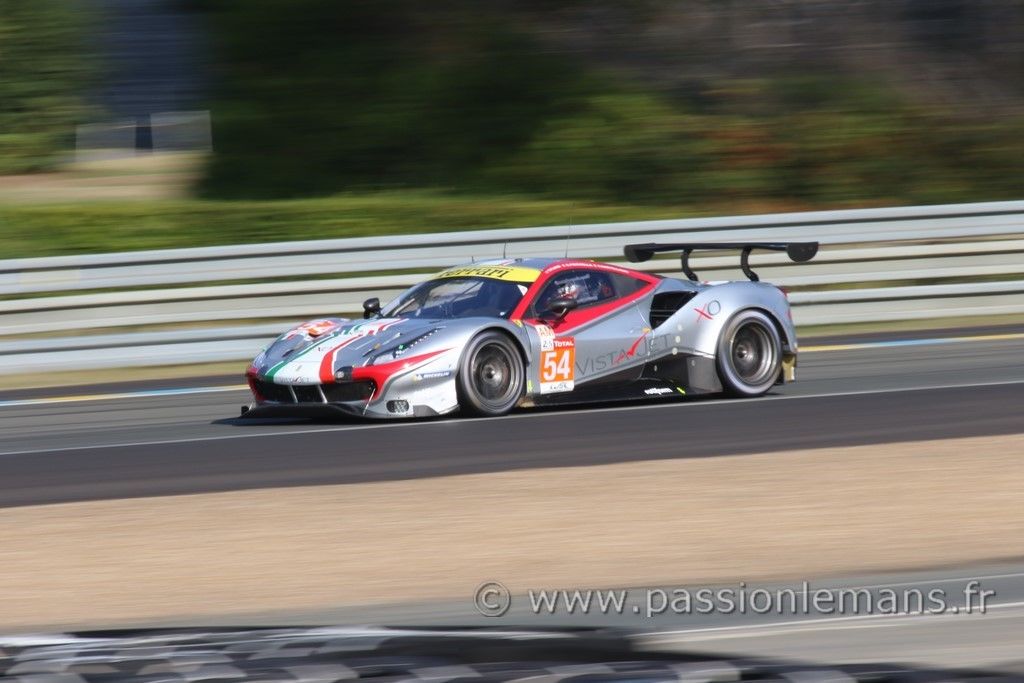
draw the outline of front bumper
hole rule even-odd
[[[280,384],[255,376],[248,376],[250,389],[258,403],[271,402],[278,404],[332,403],[369,402],[377,392],[376,384],[373,380],[320,384]]]
[[[399,419],[435,417],[443,415],[427,405],[412,406],[411,412],[399,413],[383,412],[379,410],[368,410],[365,403],[276,403],[267,402],[250,404],[243,409],[240,418],[292,418],[315,419],[337,419],[341,417],[349,417],[379,419]]]

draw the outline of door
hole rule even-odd
[[[555,272],[540,286],[524,317],[525,321],[536,327],[541,346],[537,364],[540,394],[575,392],[581,388],[611,383],[630,382],[639,378],[648,353],[646,341],[649,329],[637,303],[644,290],[654,288],[650,282],[596,267],[588,268],[577,267]],[[573,298],[578,305],[559,320],[548,312],[549,301],[561,297]]]

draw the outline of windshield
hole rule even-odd
[[[494,317],[508,317],[527,291],[529,285],[481,277],[455,277],[431,280],[415,286],[400,296],[380,312],[383,317],[417,317],[437,319],[447,319],[479,316]]]

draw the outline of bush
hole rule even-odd
[[[635,201],[665,200],[686,201],[689,197],[688,187],[698,174],[702,143],[692,117],[688,117],[650,95],[630,93],[597,95],[582,102],[578,112],[549,120],[521,150],[496,162],[485,172],[482,181],[496,187],[566,197],[628,199]]]
[[[220,94],[213,106],[215,157],[201,189],[205,195],[223,197],[285,197],[354,189],[441,185],[460,181],[495,157],[525,144],[543,122],[569,105],[581,80],[573,65],[540,51],[528,36],[472,0],[445,3],[445,9],[409,0],[352,0],[297,0],[284,9],[278,0],[251,0],[241,3],[205,2],[219,40]]]
[[[200,189],[204,196],[218,198],[291,197],[398,188],[440,188],[482,193],[518,192],[560,198],[721,206],[781,201],[805,206],[965,201],[1018,197],[1024,154],[1021,121],[978,121],[907,103],[900,93],[869,78],[816,73],[690,83],[671,92],[658,92],[659,82],[628,82],[625,68],[610,75],[558,52],[558,38],[540,42],[536,28],[557,26],[557,7],[578,4],[580,0],[516,3],[451,0],[440,5],[409,0],[295,0],[285,10],[277,0],[191,0],[209,12],[219,51],[219,93],[213,108],[215,154]]]

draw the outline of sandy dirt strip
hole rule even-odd
[[[484,580],[499,579],[512,588],[589,587],[796,579],[972,562],[1020,556],[1024,538],[1024,435],[713,458],[536,470],[382,483],[294,488],[0,509],[0,630],[45,624],[99,624],[182,615],[207,615],[466,597]]]

